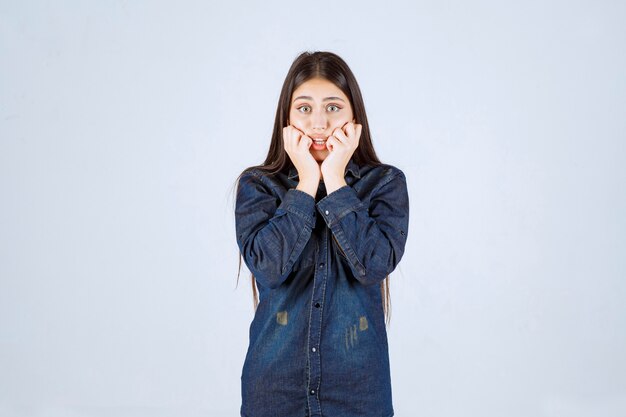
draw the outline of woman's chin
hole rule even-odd
[[[316,161],[321,162],[328,156],[329,152],[326,148],[325,150],[309,150]]]

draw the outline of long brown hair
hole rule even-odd
[[[297,56],[290,68],[284,81],[278,103],[270,146],[265,161],[261,164],[247,168],[237,177],[236,184],[244,173],[254,168],[262,170],[270,175],[280,172],[287,172],[293,165],[284,148],[282,137],[282,129],[289,124],[288,119],[292,96],[293,92],[303,83],[313,78],[323,78],[335,84],[349,99],[352,107],[355,123],[362,125],[361,135],[359,139],[359,144],[352,157],[356,165],[377,165],[381,164],[372,145],[371,136],[361,92],[355,77],[345,61],[337,55],[331,52],[322,51],[310,52],[306,51]],[[380,284],[386,323],[390,322],[389,274]],[[251,281],[253,296],[253,301],[255,312],[258,305],[258,293],[254,276],[251,273]],[[242,263],[242,254],[239,252],[239,268],[237,278],[238,284]]]

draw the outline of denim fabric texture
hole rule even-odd
[[[387,337],[380,283],[398,264],[403,256],[409,226],[409,201],[405,175],[400,169],[389,164],[359,167],[351,158],[345,170],[346,185],[327,195],[322,180],[315,197],[297,189],[298,175],[295,169],[269,176],[258,169],[247,170],[240,178],[237,192],[235,214],[236,240],[245,263],[255,277],[259,293],[259,304],[249,328],[249,344],[241,375],[241,417],[389,417],[394,416]]]

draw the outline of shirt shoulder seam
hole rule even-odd
[[[380,190],[384,186],[389,183],[393,180],[399,177],[406,179],[404,172],[399,168],[393,165],[387,164],[382,164],[381,167],[386,167],[392,172],[387,176],[385,178],[374,190],[372,194],[374,194]]]

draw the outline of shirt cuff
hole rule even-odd
[[[287,191],[281,203],[278,208],[297,215],[305,220],[306,224],[312,228],[315,227],[316,220],[315,203],[315,199],[309,194],[303,191],[293,188]]]
[[[321,214],[329,227],[338,221],[344,216],[349,213],[364,208],[365,204],[359,199],[355,190],[350,185],[345,185],[323,197],[316,205],[317,209]]]

